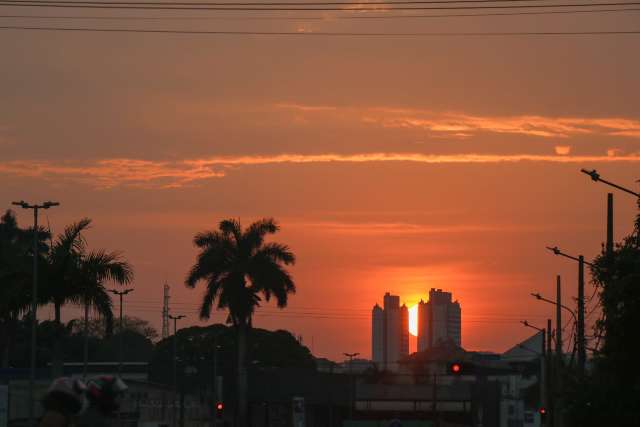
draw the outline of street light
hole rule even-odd
[[[585,321],[584,317],[585,313],[584,280],[584,265],[586,264],[594,268],[594,264],[584,260],[584,256],[580,255],[576,257],[564,253],[556,246],[552,248],[547,246],[548,250],[552,251],[555,255],[559,255],[578,262],[578,308],[577,331],[578,364],[580,373],[584,373],[586,361],[586,356],[585,325]]]
[[[351,393],[350,418],[353,418],[353,411],[355,403],[355,384],[352,373],[353,359],[361,353],[356,352],[352,353],[342,353],[349,358],[349,377],[351,385]]]
[[[173,383],[174,387],[173,394],[173,426],[175,427],[177,419],[176,414],[177,385],[177,321],[186,317],[185,315],[181,315],[173,316],[169,314],[168,318],[174,321],[173,351]]]
[[[58,202],[47,201],[39,205],[36,204],[32,205],[22,200],[18,202],[12,202],[13,205],[19,206],[24,209],[32,209],[34,213],[33,242],[33,270],[32,299],[31,314],[32,318],[31,333],[31,352],[29,390],[29,424],[35,427],[36,423],[35,416],[35,383],[37,332],[37,303],[38,261],[38,209],[48,209],[55,206],[59,206]]]
[[[547,395],[549,383],[548,382],[547,347],[546,349],[547,332],[544,328],[540,328],[536,326],[531,324],[526,320],[520,322],[526,327],[534,329],[538,331],[542,334],[542,349],[540,367],[540,399],[541,407],[546,407],[547,403]],[[527,349],[526,347],[519,345],[520,348]],[[547,333],[551,334],[550,329]],[[549,355],[552,349],[549,349]],[[550,319],[548,322],[550,326]]]
[[[550,304],[557,305],[557,302],[548,299],[543,297],[538,293],[531,293],[532,296],[539,300],[550,303]],[[577,320],[576,315],[573,310],[562,304],[560,304],[560,308],[561,307],[568,311],[572,316],[574,320],[574,323],[577,323]]]
[[[557,246],[553,247],[546,246],[548,247],[545,248],[552,252],[556,255],[562,256],[566,258],[571,259],[575,261],[580,262],[580,257],[578,257],[572,256],[562,252]],[[599,268],[592,263],[588,261],[584,260],[583,259],[583,263],[592,267]]]
[[[546,330],[543,328],[539,328],[529,323],[525,320],[520,322],[521,323],[526,327],[528,327],[536,330],[542,333],[542,352],[543,358],[546,354]]]
[[[123,325],[123,296],[135,290],[130,288],[131,289],[126,289],[122,291],[119,291],[115,289],[109,289],[109,292],[119,296],[120,304],[120,326],[119,349],[119,355],[118,374],[122,377],[123,353],[123,335],[124,330]]]
[[[589,171],[585,169],[581,169],[581,173],[582,172],[589,176],[595,182],[599,181],[625,192],[635,196],[636,197],[640,198],[640,193],[635,192],[626,188],[611,182],[601,178],[600,174],[598,174],[596,170]]]

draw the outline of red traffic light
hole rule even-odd
[[[450,365],[450,369],[451,373],[456,374],[460,374],[462,370],[462,368],[461,364],[457,363],[454,363]]]
[[[224,404],[222,402],[218,402],[217,404],[216,402],[216,410],[218,411],[222,411],[224,408]]]
[[[547,414],[547,411],[545,407],[541,407],[539,410],[539,413],[544,416],[545,415]]]

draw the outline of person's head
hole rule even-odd
[[[40,425],[44,427],[52,427],[65,426],[69,424],[72,418],[82,413],[88,406],[88,402],[85,396],[86,386],[81,380],[64,377],[55,379],[49,387],[42,400],[42,404],[45,412],[43,419]]]
[[[90,405],[98,409],[102,414],[107,415],[112,413],[118,410],[120,403],[120,399],[128,387],[120,378],[113,376],[102,376],[89,380],[87,383],[86,395]]]

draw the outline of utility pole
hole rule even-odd
[[[554,427],[562,427],[562,418],[561,414],[562,408],[562,382],[561,378],[562,372],[562,360],[563,356],[562,343],[562,327],[561,310],[562,306],[561,299],[561,276],[557,275],[556,314],[556,367],[555,372],[556,396],[554,408]]]
[[[546,366],[547,368],[545,373],[546,375],[546,399],[544,403],[546,410],[550,409],[548,407],[551,401],[550,396],[552,396],[553,385],[552,384],[552,352],[552,323],[551,319],[547,319],[547,334],[546,338],[547,342]],[[554,412],[552,408],[552,415]]]
[[[122,376],[123,358],[123,338],[124,334],[123,315],[123,296],[133,291],[133,289],[126,289],[123,291],[119,291],[114,289],[110,289],[109,292],[119,296],[120,308],[120,319],[119,356],[118,372],[119,376]]]
[[[546,346],[547,335],[547,331],[543,328],[539,328],[529,323],[526,320],[521,322],[524,326],[529,327],[538,331],[541,335],[541,342],[540,365],[539,385],[540,391],[540,404],[543,409],[546,405],[546,394],[547,374],[546,374],[548,367],[546,362],[547,344]],[[548,323],[550,324],[550,319]]]
[[[546,247],[553,253],[578,262],[578,310],[576,322],[577,324],[577,333],[576,344],[578,352],[578,370],[580,375],[584,374],[586,359],[585,324],[584,313],[585,300],[584,302],[584,268],[585,264],[594,267],[594,264],[584,260],[584,256],[580,255],[577,257],[564,253],[557,247]]]
[[[84,317],[83,340],[83,380],[86,380],[88,372],[88,342],[89,318],[88,320],[89,314],[89,306],[85,292],[84,305]]]
[[[38,291],[37,287],[38,281],[38,209],[49,209],[50,207],[59,206],[58,202],[47,201],[39,205],[33,205],[29,204],[23,200],[16,202],[12,202],[13,205],[19,206],[24,209],[32,209],[34,214],[33,239],[33,270],[32,293],[31,316],[31,344],[30,367],[29,392],[29,425],[34,427],[36,426],[35,411],[35,383],[36,361],[37,331],[37,313]]]
[[[613,194],[608,192],[607,197],[607,229],[606,250],[606,254],[609,259],[613,253],[613,245],[614,247],[613,240]]]
[[[560,366],[562,362],[562,322],[561,309],[562,305],[561,300],[561,276],[557,274],[556,287],[556,354],[558,366]]]
[[[174,321],[173,351],[173,423],[173,427],[176,427],[177,419],[176,407],[177,391],[177,321],[186,317],[185,315],[171,316],[173,315],[168,314],[168,318]]]
[[[219,391],[218,377],[217,373],[217,369],[218,361],[217,363],[218,337],[219,333],[214,335],[213,360],[213,400],[214,408],[212,425],[215,427],[218,425],[218,405],[222,404],[221,394]]]
[[[434,426],[439,427],[440,426],[438,410],[437,405],[438,400],[437,391],[437,374],[435,371],[433,374],[433,379],[432,402],[432,415],[434,422]]]
[[[350,388],[350,398],[351,402],[350,407],[350,419],[353,419],[353,412],[355,404],[355,384],[352,372],[353,359],[361,353],[355,352],[357,353],[342,353],[349,358],[349,379],[351,387]]]
[[[586,362],[585,323],[585,307],[584,284],[584,258],[581,254],[579,257],[578,292],[578,326],[577,324],[578,370],[580,375],[584,375]]]

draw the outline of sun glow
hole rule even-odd
[[[418,305],[415,305],[409,308],[409,333],[413,336],[417,336],[418,334]]]

